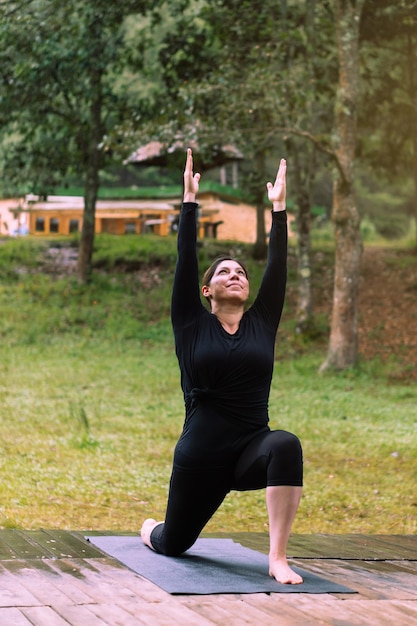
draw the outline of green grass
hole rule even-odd
[[[98,265],[90,287],[80,287],[71,277],[55,277],[38,271],[46,244],[29,240],[0,244],[0,459],[2,478],[0,489],[0,527],[138,530],[145,517],[163,518],[173,449],[183,423],[183,405],[169,319],[169,298],[173,266],[173,240],[168,240],[157,250],[153,238],[144,237],[137,252],[129,238],[97,238]],[[362,363],[358,370],[337,374],[318,375],[317,370],[323,358],[323,341],[298,350],[279,349],[270,402],[271,427],[290,429],[302,438],[305,460],[305,490],[293,532],[416,533],[417,503],[415,492],[417,473],[417,391],[414,387],[388,382],[378,363]],[[212,531],[266,531],[267,520],[263,491],[231,494],[206,529]],[[292,313],[287,307],[278,341],[288,348]],[[200,249],[202,263],[225,244],[211,241]],[[255,285],[263,266],[249,262]],[[238,252],[245,255],[248,250],[243,246]],[[131,271],[116,271],[120,266]],[[152,252],[152,264],[146,262]]]

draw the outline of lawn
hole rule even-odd
[[[71,276],[46,274],[44,262],[47,242],[8,242],[0,245],[0,438],[2,481],[0,487],[0,527],[120,530],[138,530],[145,517],[163,518],[173,449],[183,422],[183,405],[169,319],[169,297],[173,265],[173,240],[167,241],[152,261],[130,266],[132,239],[126,238],[126,252],[119,238],[114,244],[105,238],[98,241],[96,256],[99,262],[90,287],[80,287]],[[278,350],[270,401],[271,426],[296,432],[304,445],[305,491],[293,531],[304,533],[416,533],[417,501],[415,490],[417,474],[417,391],[415,387],[388,380],[376,362],[362,363],[358,371],[320,375],[317,369],[324,357],[322,340],[298,351]],[[263,491],[230,494],[208,527],[209,531],[262,531],[268,529]],[[278,342],[288,342],[286,327],[293,312],[287,309]],[[262,267],[253,265],[252,273],[257,281]],[[213,250],[200,250],[202,260]],[[155,245],[142,244],[155,254]]]

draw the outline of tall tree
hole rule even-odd
[[[330,336],[327,356],[321,367],[321,371],[331,368],[344,369],[356,365],[358,353],[358,332],[357,328],[358,308],[358,294],[362,246],[360,232],[360,222],[356,204],[354,185],[354,164],[357,135],[357,120],[360,89],[359,84],[359,30],[364,0],[334,0],[334,14],[336,27],[339,68],[339,86],[335,106],[335,128],[333,146],[336,163],[333,191],[333,199],[332,218],[335,230],[335,269],[333,301]]]
[[[153,0],[125,0],[119,3],[112,0],[73,0],[69,3],[63,3],[59,0],[22,0],[8,3],[5,16],[6,20],[0,42],[1,49],[13,56],[13,76],[6,86],[15,103],[14,111],[19,135],[15,151],[10,150],[8,161],[15,168],[33,146],[35,154],[42,154],[44,169],[55,173],[73,170],[84,178],[84,215],[79,252],[78,277],[85,282],[90,277],[94,237],[95,209],[99,186],[99,173],[106,156],[104,148],[106,136],[126,111],[125,99],[114,88],[116,77],[126,61],[123,26],[125,17],[131,14],[142,15],[154,4]],[[51,137],[55,138],[53,154],[49,155],[45,148],[51,145]],[[58,164],[51,157],[59,153],[63,158]]]

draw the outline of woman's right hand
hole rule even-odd
[[[193,163],[192,150],[188,148],[187,152],[186,163],[184,173],[184,191],[183,202],[195,202],[196,198],[199,188],[199,183],[201,176],[199,173],[193,174]]]

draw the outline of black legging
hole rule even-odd
[[[286,431],[271,431],[267,430],[254,437],[243,449],[233,467],[198,468],[186,469],[174,465],[172,473],[165,522],[155,527],[151,534],[151,543],[157,552],[170,556],[176,556],[186,551],[194,544],[204,527],[219,507],[230,490],[251,490],[264,488],[268,486],[302,486],[303,465],[301,444],[296,436]]]

